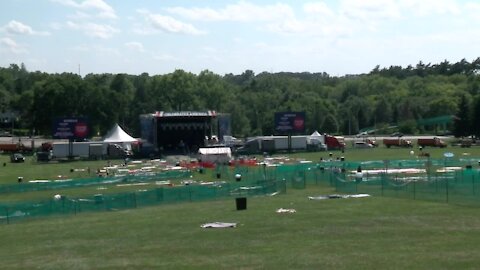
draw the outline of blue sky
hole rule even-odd
[[[479,57],[480,31],[480,2],[473,0],[468,1],[452,0],[371,0],[303,1],[285,0],[269,1],[227,1],[93,0],[2,0],[0,4],[0,66],[7,67],[12,63],[24,63],[29,71],[38,70],[51,73],[71,72],[83,75],[90,73],[166,74],[178,69],[198,73],[203,70],[209,70],[221,75],[229,73],[239,74],[248,69],[256,72],[324,72],[336,76],[370,72],[377,64],[384,68],[393,65],[414,65],[421,61],[425,63],[437,63],[445,60],[456,62],[464,58],[471,61]]]

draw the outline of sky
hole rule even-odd
[[[444,61],[457,62],[464,58],[470,62],[480,56],[480,0],[327,0],[322,1],[280,0],[272,1],[166,0],[0,0],[0,67],[7,67],[11,64],[25,64],[27,70],[54,73],[76,73],[83,76],[90,73],[167,74],[179,69],[197,74],[205,69],[218,74],[240,74],[247,70],[252,70],[257,74],[263,72],[325,72],[333,76],[368,73],[378,65],[382,67],[415,65],[420,62],[434,64]]]

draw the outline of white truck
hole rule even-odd
[[[79,157],[88,158],[90,154],[90,142],[75,142],[71,143],[67,142],[59,142],[57,143],[53,143],[52,148],[52,157],[55,158],[66,158],[71,156],[74,157]]]

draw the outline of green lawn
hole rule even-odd
[[[358,199],[341,199],[317,201],[307,200],[308,196],[335,193],[332,188],[309,185],[305,190],[288,189],[287,194],[270,197],[256,197],[248,199],[248,211],[236,211],[234,199],[188,203],[180,203],[120,211],[100,212],[22,220],[8,225],[0,225],[0,265],[2,269],[333,269],[476,269],[480,263],[480,218],[477,208],[415,200],[374,197]],[[0,183],[13,183],[20,174],[28,179],[43,179],[65,174],[74,177],[86,177],[69,171],[73,168],[102,167],[106,161],[47,164],[38,164],[29,160],[23,164],[10,164],[5,156],[1,156],[0,162],[7,165],[0,168]],[[348,150],[344,153],[333,151],[334,157],[343,156],[348,160],[373,160],[418,158],[409,154],[410,149],[380,149]],[[445,151],[454,152],[456,157],[480,157],[480,148],[465,149],[450,147],[446,149],[424,149],[434,158],[442,158]],[[13,201],[31,198],[52,197],[52,191],[27,194],[3,194],[3,201]],[[201,229],[200,224],[216,221],[239,223],[236,228],[224,229]],[[328,152],[296,153],[290,156],[316,161],[321,157],[328,158]],[[276,214],[275,209],[282,208],[296,208],[297,214]],[[213,181],[213,173],[205,173],[194,177]],[[71,190],[70,192],[99,193],[94,187],[84,190]]]
[[[357,199],[341,199],[318,201],[307,200],[307,196],[332,193],[331,189],[314,186],[304,190],[289,190],[284,196],[249,198],[247,211],[235,211],[233,199],[209,202],[185,203],[114,212],[108,212],[32,220],[1,226],[0,238],[4,244],[0,246],[0,263],[3,269],[333,269],[473,269],[479,266],[480,217],[476,208],[462,207],[447,204],[377,197]],[[200,224],[213,221],[238,222],[237,228],[225,229],[201,229]],[[297,209],[297,214],[278,214],[274,211],[280,207]]]

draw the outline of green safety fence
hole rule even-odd
[[[21,218],[65,214],[76,214],[84,212],[122,209],[176,202],[189,202],[231,197],[261,195],[286,192],[288,188],[303,189],[310,185],[321,185],[335,188],[338,193],[366,193],[373,195],[464,204],[480,204],[480,176],[478,159],[426,159],[365,161],[364,162],[328,161],[317,163],[302,163],[292,164],[228,167],[230,166],[219,166],[211,171],[215,183],[208,185],[193,184],[181,186],[156,188],[148,190],[117,194],[99,195],[83,198],[62,198],[58,200],[49,200],[41,202],[30,202],[0,205],[0,222],[7,223]],[[0,193],[39,190],[101,184],[118,181],[141,182],[176,178],[190,178],[191,171],[173,171],[155,175],[127,176],[120,178],[101,178],[73,180],[69,182],[22,184],[0,187]],[[400,169],[419,169],[418,173],[403,173]],[[442,168],[455,168],[444,172],[440,172]],[[394,169],[399,169],[397,174],[388,171]],[[360,178],[356,172],[360,170],[363,172]],[[368,170],[377,170],[369,175]],[[211,173],[203,169],[200,173]]]
[[[209,185],[191,185],[162,187],[149,190],[115,194],[99,194],[87,197],[77,198],[71,198],[59,195],[53,199],[36,202],[26,202],[18,203],[0,204],[0,223],[9,223],[28,218],[42,217],[54,215],[74,215],[86,212],[103,211],[110,211],[135,208],[139,207],[179,202],[190,202],[210,200],[232,197],[247,197],[281,193],[286,192],[286,185],[285,181],[269,181],[263,180],[250,182],[246,182],[242,181],[228,183],[223,181],[215,182]]]
[[[424,170],[426,171],[422,173],[412,174],[401,173],[393,174],[382,173],[377,175],[357,175],[346,172],[329,172],[329,178],[334,179],[333,184],[337,192],[348,193],[366,193],[371,195],[380,196],[412,199],[451,203],[463,205],[480,205],[480,170],[468,166],[452,171],[441,172]]]
[[[158,181],[173,179],[189,178],[192,174],[190,170],[171,170],[173,171],[168,171],[156,173],[149,173],[133,175],[88,178],[80,179],[45,180],[33,182],[28,182],[13,184],[8,184],[0,185],[0,194],[36,191],[85,187],[90,186],[111,184],[128,183],[134,183]]]

